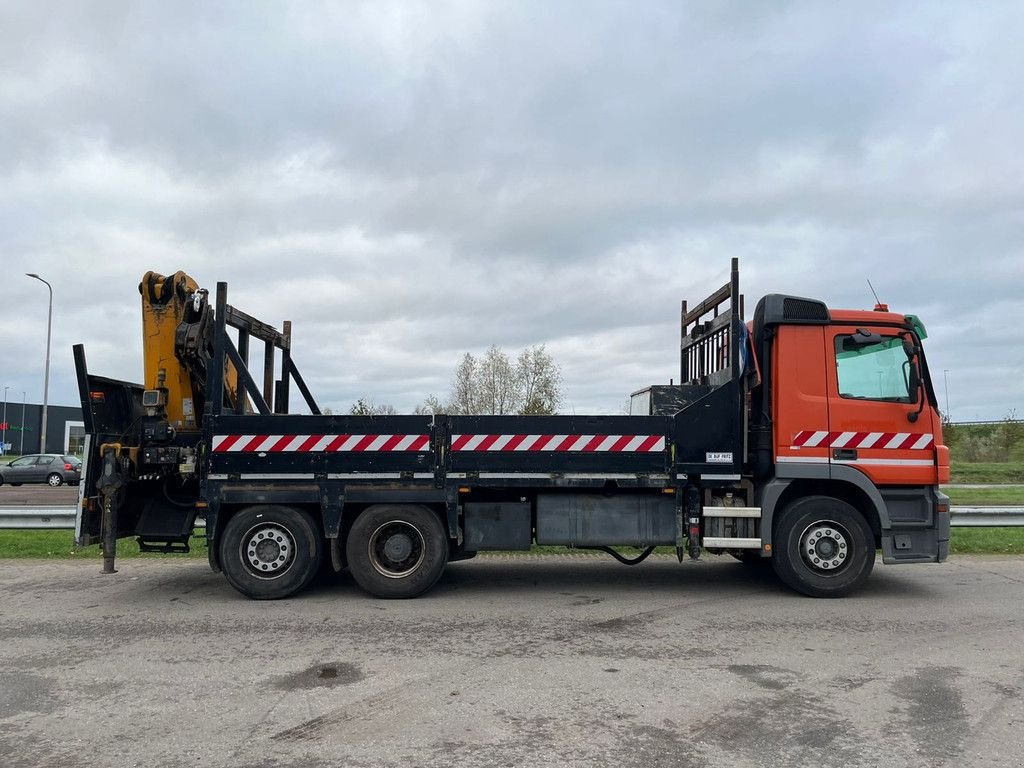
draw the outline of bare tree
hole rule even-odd
[[[360,397],[349,409],[349,415],[366,416],[389,415],[397,415],[396,409],[392,406],[388,404],[377,405],[370,399]]]
[[[431,394],[426,397],[422,403],[417,405],[414,409],[414,414],[419,415],[432,415],[444,413],[450,410],[435,395]]]
[[[415,415],[431,415],[445,413],[463,415],[551,415],[556,413],[563,399],[561,369],[543,345],[525,348],[513,362],[503,350],[493,345],[479,359],[466,352],[455,369],[449,400],[445,403],[432,393],[413,409]],[[394,415],[398,412],[390,405],[376,405],[371,398],[360,397],[348,410],[351,415]]]
[[[516,372],[522,397],[519,413],[526,415],[550,415],[555,413],[562,399],[561,380],[561,373],[558,365],[546,350],[544,344],[524,349],[517,358]]]
[[[518,372],[504,351],[492,345],[487,351],[480,363],[476,384],[479,406],[482,412],[495,415],[504,415],[518,413],[522,404],[522,388],[518,378]]]
[[[456,368],[450,401],[446,410],[456,414],[475,414],[480,412],[478,398],[477,383],[479,366],[477,361],[471,354],[466,353]]]
[[[522,350],[514,364],[503,350],[493,345],[479,360],[467,353],[457,367],[453,381],[450,402],[443,409],[455,414],[476,415],[506,415],[510,414],[549,415],[555,413],[562,400],[561,373],[557,364],[542,345]],[[433,407],[441,406],[434,397]]]

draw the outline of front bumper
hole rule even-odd
[[[890,526],[881,531],[883,562],[887,564],[910,563],[942,562],[948,558],[951,524],[949,498],[940,492],[937,486],[909,487],[881,489],[888,514]]]

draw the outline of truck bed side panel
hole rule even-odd
[[[670,420],[667,416],[450,416],[447,424],[450,435],[449,472],[477,472],[614,473],[630,474],[667,472]]]
[[[296,416],[223,415],[213,419],[211,425],[210,475],[230,474],[389,473],[432,473],[434,464],[432,445],[432,418],[428,416]]]

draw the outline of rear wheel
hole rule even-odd
[[[60,487],[63,483],[63,479],[61,475],[56,473],[51,473],[47,478],[47,482],[49,486],[54,487]]]
[[[446,532],[438,516],[427,508],[416,505],[376,505],[365,510],[353,523],[346,544],[347,561],[353,578],[367,592],[380,598],[409,598],[417,596],[431,588],[441,576],[447,561],[449,548]]]
[[[221,567],[229,583],[242,594],[254,599],[278,599],[287,597],[305,588],[316,574],[322,557],[322,540],[320,532],[312,516],[301,510],[285,506],[267,505],[246,508],[235,514],[228,522],[221,537],[220,550]]]
[[[775,528],[775,550],[772,561],[778,577],[794,590],[813,597],[839,597],[850,593],[862,585],[871,573],[875,557],[874,537],[868,522],[853,506],[841,500],[824,496],[812,496],[795,501],[784,510]]]

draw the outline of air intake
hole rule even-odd
[[[776,294],[770,294],[761,299],[755,311],[754,319],[755,333],[760,333],[760,329],[767,326],[783,324],[824,325],[831,323],[830,314],[825,304],[821,301],[799,297]]]
[[[783,320],[788,321],[798,321],[829,322],[830,318],[826,305],[819,301],[790,297],[786,297],[783,302]]]

